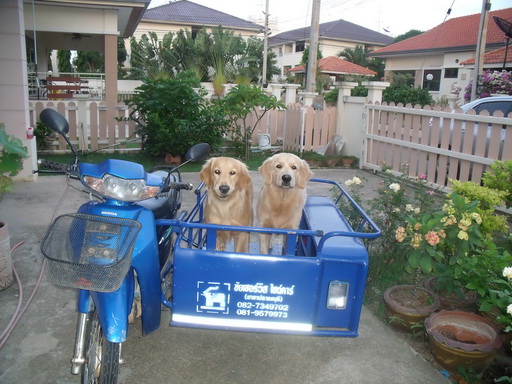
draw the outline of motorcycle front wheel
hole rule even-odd
[[[82,373],[82,384],[116,384],[118,379],[121,354],[121,344],[111,342],[106,339],[99,320],[96,308],[89,315],[88,328],[86,332],[85,349],[85,362]]]

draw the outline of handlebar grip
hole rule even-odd
[[[161,192],[167,192],[172,189],[175,190],[180,190],[182,189],[191,190],[193,189],[193,185],[191,183],[179,182],[173,182],[168,185],[162,188]]]

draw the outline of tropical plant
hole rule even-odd
[[[221,145],[227,126],[228,122],[222,109],[217,106],[211,106],[204,99],[204,92],[193,90],[201,85],[193,72],[181,72],[175,78],[148,80],[136,89],[136,93],[128,103],[142,119],[144,123],[141,133],[146,136],[146,149],[152,156],[161,156],[169,153],[173,155],[183,155],[189,147],[199,142],[205,142],[210,144],[214,150]]]
[[[337,53],[336,56],[342,58],[347,61],[358,65],[363,67],[367,67],[370,61],[368,57],[369,50],[364,48],[365,47],[361,45],[357,45],[354,49],[349,47],[345,48]]]
[[[233,130],[232,134],[234,141],[239,143],[244,150],[246,162],[249,158],[249,151],[253,132],[257,125],[268,111],[274,109],[286,109],[285,105],[274,96],[270,96],[265,93],[256,85],[251,85],[239,84],[235,87],[223,98],[219,100],[217,104],[223,108],[230,121]],[[250,124],[248,118],[251,113],[255,117]]]
[[[0,122],[0,200],[4,193],[13,191],[14,185],[12,177],[18,174],[23,168],[23,163],[22,158],[26,158],[28,155],[27,149],[22,144],[21,140],[12,135],[8,135],[5,130],[5,125]]]
[[[414,106],[415,105],[420,105],[422,108],[426,105],[434,105],[435,102],[428,90],[428,89],[419,87],[415,88],[410,86],[393,83],[387,88],[383,92],[383,101],[390,103],[392,102],[396,104],[401,103],[404,105],[410,104]]]

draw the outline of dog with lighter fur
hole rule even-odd
[[[208,160],[204,165],[199,175],[201,180],[205,183],[208,191],[204,214],[206,223],[237,226],[252,226],[253,220],[253,186],[252,179],[246,165],[237,159],[226,157],[215,157]],[[249,253],[249,233],[238,231],[217,231],[216,250],[225,251],[228,242],[233,238],[235,252]]]
[[[259,197],[256,211],[260,227],[272,228],[299,229],[300,222],[307,195],[307,182],[313,175],[306,161],[291,153],[279,153],[269,158],[260,166],[259,171],[263,178],[263,185]],[[260,252],[266,255],[269,251],[271,235],[262,233],[260,236]]]

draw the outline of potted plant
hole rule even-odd
[[[512,354],[512,262],[508,266],[504,267],[500,276],[492,276],[493,281],[489,284],[489,288],[482,296],[479,310],[491,318],[493,322],[502,335],[504,340],[507,353]]]
[[[19,173],[23,166],[22,158],[27,157],[28,155],[26,148],[22,146],[22,141],[12,135],[6,133],[4,124],[0,122],[0,201],[4,193],[12,191],[15,187],[11,177]],[[5,289],[12,285],[14,280],[13,275],[11,255],[10,239],[7,224],[0,219],[0,291]]]
[[[356,161],[357,163],[357,157],[349,155],[343,155],[341,158],[341,160],[343,167],[350,167],[355,164]]]
[[[457,372],[459,367],[470,368],[476,373],[481,373],[488,368],[502,342],[500,335],[483,317],[473,313],[458,311],[443,310],[429,316],[425,321],[425,329],[428,336],[432,355],[438,363],[451,372]]]

